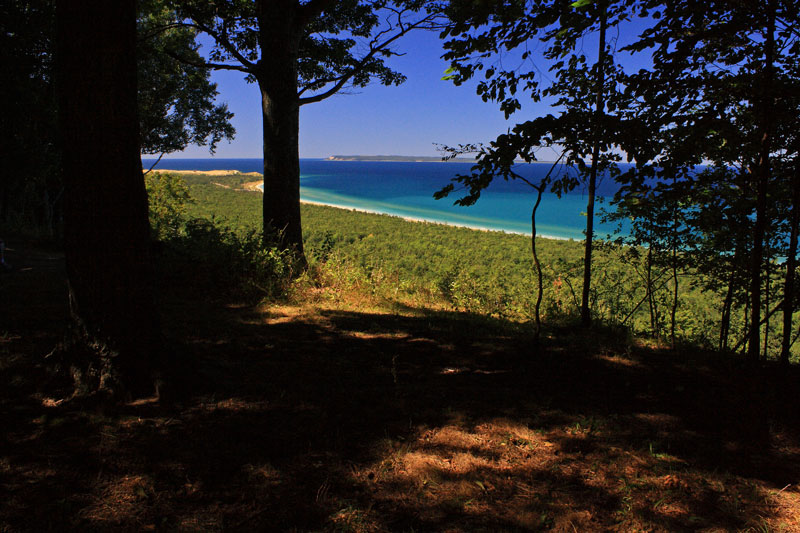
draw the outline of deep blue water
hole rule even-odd
[[[468,172],[472,163],[337,161],[310,159],[301,159],[301,199],[333,205],[457,225],[530,234],[530,214],[536,195],[532,188],[521,182],[498,179],[489,186],[475,205],[466,207],[452,205],[459,196],[457,189],[450,197],[440,200],[433,199],[433,193],[447,185],[456,174]],[[543,236],[581,240],[586,223],[585,214],[587,197],[582,185],[560,199],[550,192],[545,194],[537,214],[537,233]],[[171,159],[161,161],[156,168],[178,170],[238,170],[244,172],[262,172],[262,159]],[[535,182],[546,174],[551,165],[545,162],[519,166],[518,172]],[[598,196],[610,196],[616,189],[611,179],[599,179]],[[598,237],[603,237],[612,232],[613,227],[599,223],[597,212],[601,204],[596,204],[595,232]],[[144,160],[145,168],[149,167],[155,160]]]

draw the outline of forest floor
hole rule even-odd
[[[162,292],[159,306],[171,346],[193,362],[190,392],[173,407],[161,407],[153,397],[106,410],[49,397],[39,389],[45,377],[40,363],[65,332],[67,313],[63,259],[56,251],[14,246],[7,255],[15,270],[0,275],[0,531],[98,530],[285,531],[800,531],[800,375],[770,367],[749,369],[739,361],[691,349],[667,350],[606,330],[549,329],[538,348],[524,325],[454,312],[409,308],[363,295],[341,295],[321,289],[285,303],[252,306],[185,288]]]

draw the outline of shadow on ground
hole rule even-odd
[[[49,401],[36,393],[34,362],[64,325],[65,308],[54,304],[63,288],[58,268],[46,262],[2,279],[0,289],[16,298],[4,311],[1,376],[3,380],[0,529],[14,531],[142,529],[319,531],[587,531],[800,530],[800,452],[797,431],[799,376],[769,369],[748,370],[736,361],[686,352],[659,352],[630,345],[610,331],[551,330],[539,347],[519,326],[456,313],[407,310],[402,314],[365,313],[310,306],[244,307],[202,298],[164,301],[166,328],[195,365],[190,395],[182,405],[166,411],[151,400],[137,401],[109,414]],[[46,307],[25,312],[30,301]]]

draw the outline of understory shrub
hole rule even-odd
[[[151,172],[145,175],[145,185],[148,197],[149,217],[152,235],[155,239],[164,240],[180,236],[186,220],[187,205],[192,202],[189,192],[188,186],[183,178],[177,174],[156,172]]]
[[[193,282],[233,292],[240,296],[253,297],[279,298],[285,295],[296,269],[291,252],[279,250],[275,244],[276,239],[264,238],[263,233],[254,230],[238,233],[209,219],[192,219],[186,222],[182,234],[170,240],[166,244],[192,274]]]
[[[157,242],[159,269],[170,284],[182,284],[197,288],[227,293],[246,298],[280,298],[286,294],[296,268],[294,257],[290,252],[279,250],[277,236],[252,229],[234,230],[213,217],[187,217],[187,205],[193,202],[184,178],[171,173],[153,173],[145,177],[149,203],[149,214],[153,237]]]

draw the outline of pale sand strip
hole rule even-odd
[[[477,231],[530,236],[530,233],[488,228],[480,226],[453,222],[445,222],[437,220],[421,218],[392,214],[380,211],[322,202],[305,200],[301,200],[300,204],[305,204],[329,207],[363,213],[394,217],[411,222],[463,228]],[[552,236],[541,234],[537,234],[537,238],[557,240],[574,240],[564,237]]]
[[[530,235],[530,233],[492,229],[480,226],[414,217],[390,214],[381,211],[336,204],[304,200],[300,202],[306,204],[324,206],[353,211],[386,216],[393,216],[411,222],[434,224],[438,225],[460,227],[479,231],[523,235]],[[154,172],[171,172],[181,174],[201,175],[220,176],[231,175],[254,176],[261,177],[262,173],[254,172],[244,173],[234,170],[212,170],[208,171],[192,170],[175,170],[159,169]],[[241,186],[246,190],[263,192],[260,187],[264,182],[259,180],[245,183]],[[539,234],[536,237],[541,238],[557,240],[572,240],[568,238]]]
[[[180,174],[197,175],[220,176],[234,175],[243,176],[261,176],[261,173],[255,172],[250,172],[244,173],[237,170],[208,170],[204,171],[198,170],[181,170],[159,169],[154,169],[153,172],[158,173],[171,173]]]

